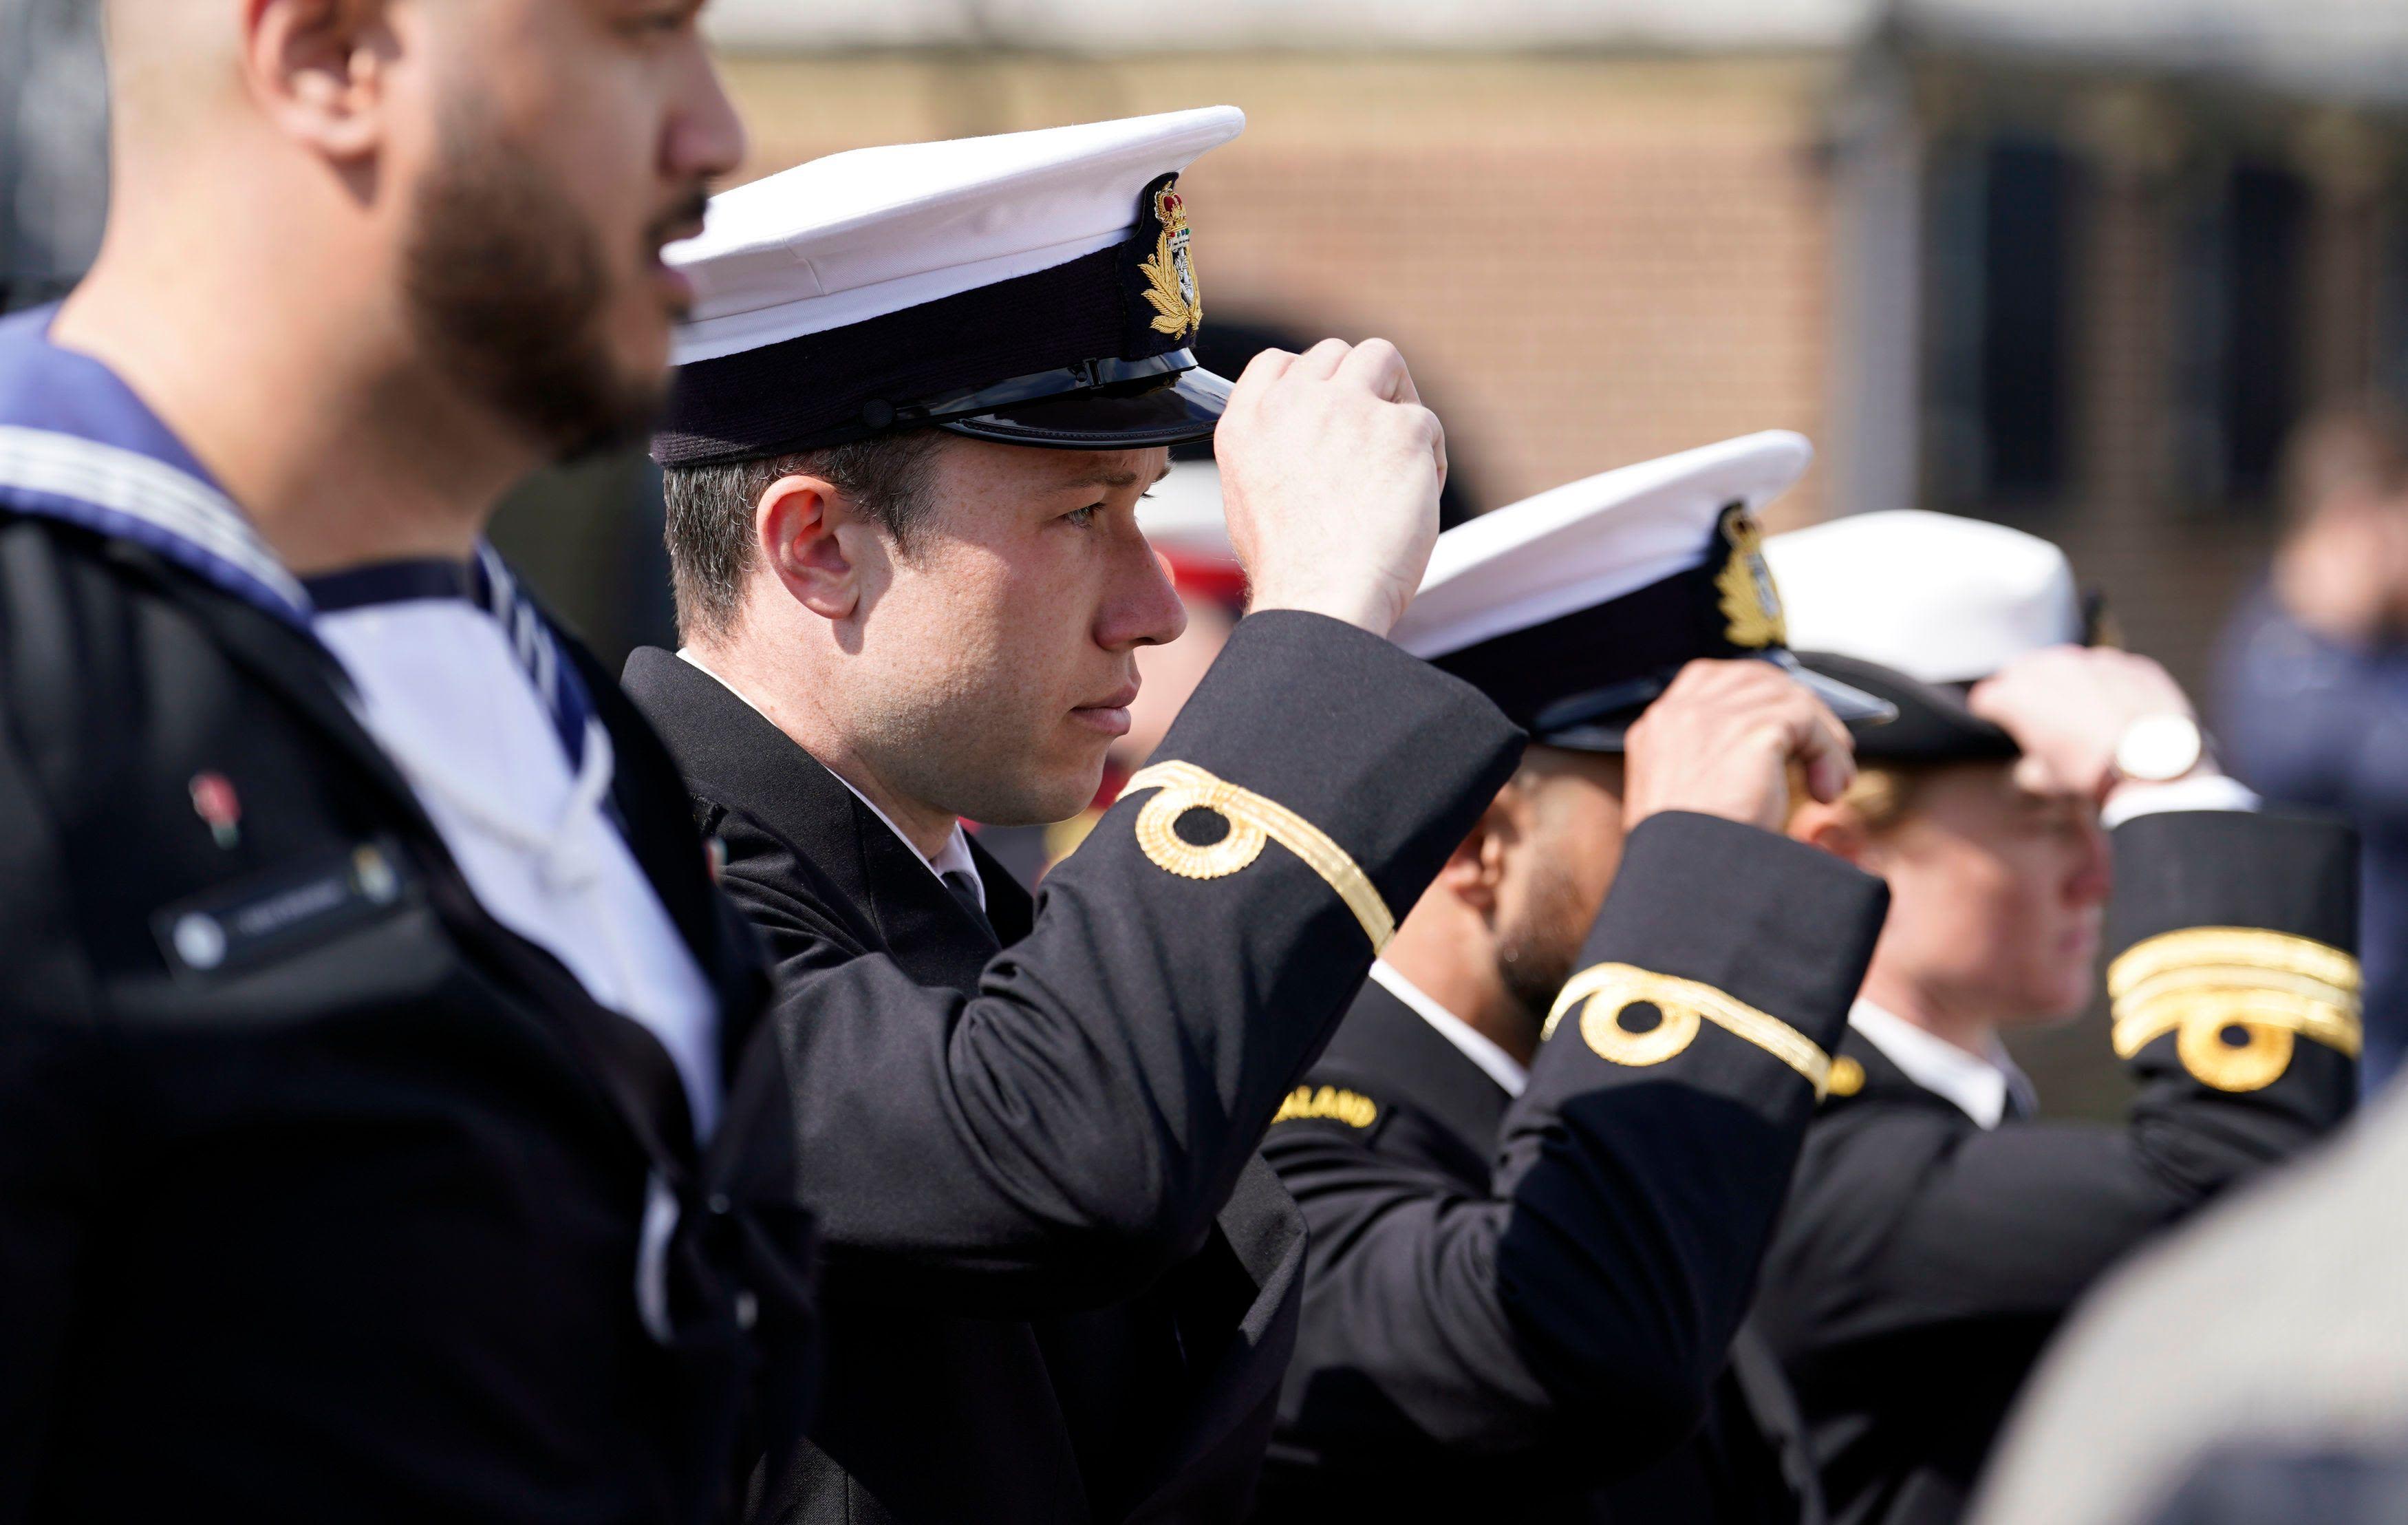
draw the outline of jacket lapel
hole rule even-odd
[[[919,984],[974,992],[980,974],[1000,946],[956,901],[923,858],[834,774],[717,679],[666,651],[645,647],[631,655],[625,673],[626,691],[661,727],[688,782],[787,841],[865,914],[880,948]],[[994,906],[1001,872],[981,870]]]
[[[1431,1118],[1462,1147],[1464,1160],[1485,1164],[1495,1154],[1498,1134],[1512,1100],[1495,1079],[1384,986],[1368,980],[1317,1068],[1369,1083]]]

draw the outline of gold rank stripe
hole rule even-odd
[[[2353,1057],[2362,1046],[2360,967],[2355,957],[2319,942],[2260,928],[2199,927],[2160,935],[2137,945],[2114,962],[2109,972],[2115,1053],[2128,1059],[2158,1037],[2178,1029],[2234,1025],[2280,1029],[2310,1037]]]
[[[2219,985],[2170,994],[2130,1013],[2118,1006],[2112,1039],[2116,1056],[2128,1060],[2160,1036],[2200,1022],[2216,1027],[2236,1025],[2284,1029],[2315,1039],[2354,1059],[2362,1049],[2362,1023],[2356,1012],[2282,991]]]
[[[2355,996],[2363,982],[2358,960],[2347,952],[2308,938],[2255,928],[2199,927],[2164,933],[2138,943],[2112,962],[2107,978],[2110,997],[2119,999],[2142,984],[2172,971],[2212,965],[2299,975],[2344,989]]]
[[[1637,1067],[1660,1063],[1686,1050],[1704,1021],[1710,1021],[1775,1057],[1807,1080],[1819,1100],[1830,1086],[1831,1057],[1798,1029],[1712,985],[1619,963],[1605,963],[1575,974],[1559,994],[1541,1033],[1546,1038],[1566,1014],[1581,1008],[1580,1030],[1592,1048],[1609,1060]],[[1658,1026],[1641,1034],[1622,1028],[1617,1018],[1629,1005],[1653,1004],[1662,1016]]]
[[[1142,768],[1125,784],[1124,795],[1151,788],[1159,791],[1140,812],[1134,828],[1140,847],[1157,867],[1182,877],[1208,881],[1237,872],[1258,859],[1267,840],[1279,842],[1327,883],[1360,923],[1377,954],[1394,937],[1396,920],[1375,887],[1348,854],[1318,827],[1281,804],[1184,761],[1167,761]],[[1181,839],[1175,828],[1179,817],[1197,809],[1222,816],[1228,830],[1219,842],[1201,845]]]

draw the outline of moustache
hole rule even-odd
[[[647,235],[654,248],[693,236],[699,232],[706,218],[710,191],[707,184],[697,184],[684,193],[648,225]]]

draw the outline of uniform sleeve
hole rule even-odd
[[[1077,852],[1046,878],[1032,932],[988,965],[974,998],[915,984],[892,959],[863,956],[830,909],[772,889],[731,840],[729,885],[757,921],[777,968],[777,1019],[797,1090],[800,1172],[824,1236],[831,1272],[873,1294],[912,1299],[940,1287],[951,1307],[1014,1317],[1131,1296],[1201,1244],[1288,1087],[1317,1054],[1389,932],[1512,770],[1521,736],[1479,693],[1377,639],[1321,616],[1276,611],[1245,619],[1149,765]]]
[[[1762,831],[1699,815],[1666,814],[1632,832],[1617,879],[1522,1097],[1508,1114],[1488,1194],[1471,1194],[1441,1172],[1379,1156],[1344,1115],[1281,1124],[1266,1151],[1303,1209],[1312,1233],[1305,1318],[1283,1414],[1283,1439],[1330,1459],[1395,1455],[1400,1438],[1598,1478],[1653,1460],[1692,1429],[1742,1316],[1824,1071],[1886,911],[1886,887],[1838,860]]]
[[[91,981],[65,912],[55,841],[11,741],[0,735],[0,948],[7,949],[7,975],[0,979],[0,1523],[26,1518],[41,1467],[51,1405],[62,1381],[66,1340],[78,1310],[79,1273],[101,1169],[102,1053],[93,1020]]]
[[[2355,836],[2339,825],[2279,815],[2202,812],[2140,816],[2114,832],[2116,887],[2108,939],[2114,1041],[2140,1089],[2124,1129],[2034,1123],[1971,1132],[1870,1106],[1818,1129],[1767,1279],[1780,1290],[1767,1321],[1790,1363],[1895,1361],[1898,1384],[1950,1374],[1949,1341],[1999,1368],[2001,1348],[2029,1358],[2057,1320],[2118,1256],[2238,1178],[2287,1158],[2337,1125],[2354,1104],[2357,1016]]]

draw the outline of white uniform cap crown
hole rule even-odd
[[[1813,446],[1798,433],[1765,431],[1608,471],[1485,513],[1440,536],[1416,598],[1391,632],[1392,640],[1415,656],[1433,658],[1626,596],[1698,566],[1713,551],[1714,528],[1725,507],[1742,502],[1753,513],[1795,483],[1812,462]]]
[[[2062,551],[2047,540],[2004,525],[1937,512],[1908,510],[1856,514],[1767,540],[1763,553],[1784,597],[1792,649],[1833,654],[1880,664],[1928,683],[1967,683],[1988,677],[2026,652],[2082,640],[2084,622],[2073,572]]]
[[[1221,106],[1109,122],[966,139],[870,148],[827,156],[713,196],[703,234],[667,248],[665,257],[695,285],[695,303],[677,339],[675,362],[684,366],[854,324],[1066,264],[1124,241],[1137,224],[1140,194],[1150,182],[1240,134],[1245,117],[1237,108]]]

